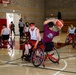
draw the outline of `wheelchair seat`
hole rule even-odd
[[[43,51],[48,52],[49,52],[53,50],[54,44],[53,42],[49,43],[45,43],[44,47],[45,45],[45,50]]]

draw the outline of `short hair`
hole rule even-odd
[[[12,20],[11,23],[13,23]]]
[[[48,25],[49,28],[51,28],[55,25],[54,24],[53,22],[49,22]]]
[[[30,26],[35,25],[35,23],[31,23],[29,24]]]
[[[29,22],[27,22],[25,23],[26,27],[29,27]]]
[[[6,24],[4,24],[2,25],[6,27]]]

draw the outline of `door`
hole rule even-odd
[[[21,14],[17,13],[6,13],[7,25],[8,29],[11,22],[12,20],[15,25],[15,34],[18,35],[19,35],[19,31],[18,24],[20,17],[21,19]]]

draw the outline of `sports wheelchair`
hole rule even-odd
[[[13,49],[13,47],[12,38],[10,36],[8,40],[3,40],[1,36],[0,37],[0,48],[6,48]]]
[[[74,35],[74,38],[72,42],[72,47],[74,48],[76,45],[76,32]]]
[[[41,65],[43,65],[45,67],[44,61],[48,58],[50,58],[48,59],[54,63],[58,63],[59,65],[60,55],[58,51],[55,46],[50,49],[52,50],[47,50],[43,44],[41,43],[43,42],[39,42],[39,43],[36,49],[34,51],[32,46],[32,49],[30,49],[29,57],[31,58],[29,58],[31,62],[32,62],[35,67],[37,67]],[[23,60],[26,60],[26,56],[25,57],[24,55]]]
[[[72,44],[72,42],[74,38],[74,34],[71,34],[67,35],[65,42],[65,44],[69,45],[71,42]]]

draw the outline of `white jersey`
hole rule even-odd
[[[31,36],[30,39],[33,40],[37,40],[37,38],[36,34],[37,36],[36,32],[37,28],[35,27],[36,28],[32,31],[33,30],[29,29],[30,35]],[[39,40],[40,42],[41,38],[39,34],[40,40]]]
[[[28,32],[29,31],[29,27],[25,27],[24,30],[24,32]]]
[[[74,34],[75,30],[75,28],[69,28],[69,32],[70,34]]]
[[[9,35],[9,29],[8,28],[4,28],[3,31],[2,35]]]

